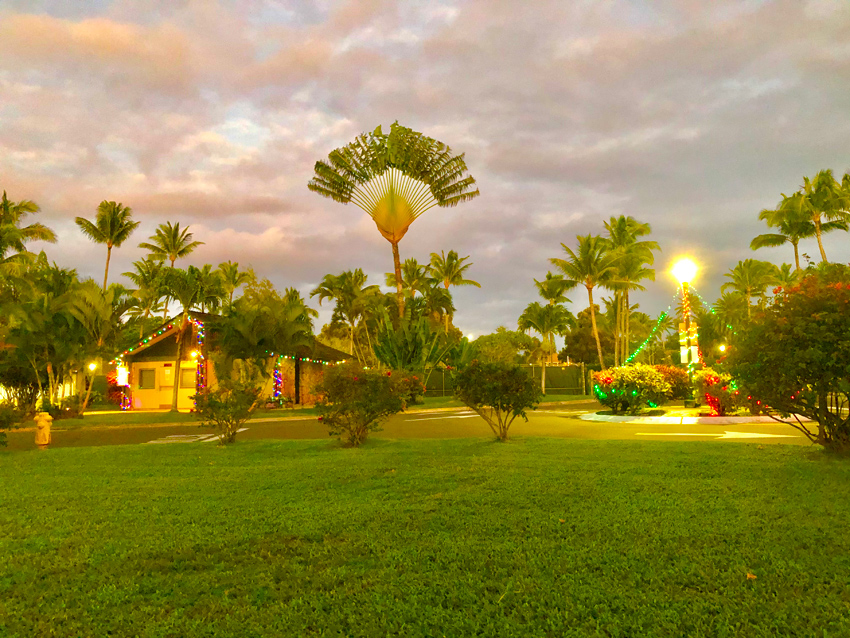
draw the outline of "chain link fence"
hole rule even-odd
[[[586,395],[590,387],[589,381],[587,377],[588,373],[584,364],[546,364],[546,394],[563,394]],[[455,390],[451,371],[439,368],[432,371],[427,381],[425,397],[440,397],[451,396]],[[519,366],[540,384],[542,379],[543,366],[527,364]]]

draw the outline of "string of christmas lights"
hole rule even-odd
[[[623,365],[626,365],[632,362],[636,356],[646,348],[651,342],[655,334],[663,321],[669,314],[679,294],[678,288],[675,294],[674,294],[666,311],[662,312],[648,337],[644,341],[626,360]]]
[[[196,376],[196,394],[202,393],[206,388],[206,361],[204,345],[205,343],[205,328],[204,323],[199,320],[191,319],[192,322],[196,329],[196,351],[197,355]],[[196,399],[193,403],[196,407]]]

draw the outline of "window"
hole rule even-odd
[[[196,383],[196,369],[181,369],[180,374],[180,388],[194,388]]]
[[[139,383],[138,385],[139,389],[155,389],[156,369],[141,369],[139,372]]]

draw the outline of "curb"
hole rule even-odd
[[[741,417],[697,417],[675,416],[660,416],[656,417],[646,416],[629,416],[603,415],[593,413],[580,415],[579,419],[587,421],[621,423],[668,425],[724,425],[741,424],[762,423],[794,425],[791,421],[779,421],[770,417],[761,416]],[[801,422],[807,422],[811,420],[800,417]]]

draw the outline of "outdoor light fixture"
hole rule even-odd
[[[725,344],[721,344],[720,346],[719,344],[719,349],[721,352],[725,352],[726,350],[726,346]]]
[[[680,284],[686,284],[692,281],[698,270],[697,266],[690,258],[682,258],[675,263],[671,269],[671,272]]]
[[[88,364],[88,369],[92,372],[94,372],[97,368],[97,364],[94,362],[92,362]]]

